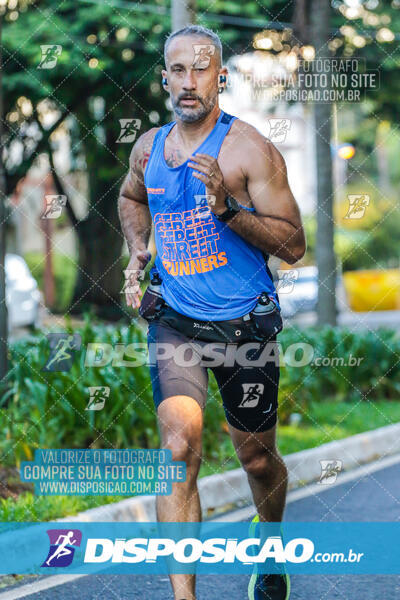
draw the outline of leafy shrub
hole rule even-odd
[[[286,365],[281,368],[280,390],[279,394],[280,410],[279,414],[281,422],[287,422],[292,412],[307,413],[310,402],[314,400],[322,401],[334,397],[339,401],[373,401],[377,399],[398,399],[400,390],[400,362],[398,358],[400,351],[400,339],[397,333],[391,330],[381,329],[374,331],[365,330],[355,333],[346,329],[327,327],[319,329],[315,327],[304,329],[288,328],[279,336],[284,357],[289,346],[300,342],[309,343],[313,350],[313,355],[310,363],[300,367]],[[324,366],[313,364],[316,358],[326,358],[334,358],[336,363]],[[356,365],[349,364],[350,355],[358,360]]]
[[[134,447],[155,448],[160,445],[148,367],[129,368],[110,365],[102,367],[84,367],[86,351],[77,352],[71,370],[67,372],[46,372],[42,370],[49,353],[47,337],[43,334],[31,336],[11,344],[10,357],[9,389],[0,400],[0,446],[5,464],[17,464],[22,460],[31,460],[35,448],[130,448]],[[335,397],[339,401],[394,399],[400,396],[400,341],[395,332],[387,330],[352,332],[347,330],[327,327],[302,329],[285,328],[279,338],[283,352],[279,400],[279,418],[281,423],[287,423],[293,411],[308,415],[310,403]],[[227,454],[225,445],[230,443],[221,401],[214,377],[210,372],[209,395],[206,409],[203,440],[205,460],[217,461]],[[91,342],[103,342],[111,344],[145,343],[145,333],[137,325],[117,326],[92,324],[87,316],[84,325],[74,331],[81,334],[83,349]],[[287,351],[290,345],[299,342],[310,344],[316,357],[343,357],[344,365],[316,366],[311,362],[300,368],[287,364]],[[90,386],[108,386],[111,392],[102,411],[86,411]],[[362,359],[358,366],[346,365],[350,353],[354,357]],[[71,327],[67,325],[66,330],[72,333]]]
[[[67,372],[47,372],[42,370],[49,354],[48,339],[44,334],[31,336],[11,344],[10,357],[9,389],[0,401],[0,446],[5,464],[13,464],[32,459],[35,448],[80,448],[84,447],[101,448],[158,447],[159,441],[149,370],[146,365],[134,368],[109,365],[102,367],[85,367],[85,352],[80,351],[80,358],[75,358],[71,370]],[[91,324],[86,316],[84,327],[73,330],[80,334],[83,348],[89,343],[98,342],[114,344],[145,343],[146,337],[142,329],[135,325],[117,327]],[[210,378],[210,405],[206,414],[206,421],[204,445],[206,454],[211,455],[216,442],[216,434],[225,435],[223,427],[225,420],[215,381]],[[104,410],[97,411],[85,411],[89,396],[90,386],[108,386],[111,391]],[[73,332],[70,327],[66,327],[64,331]]]

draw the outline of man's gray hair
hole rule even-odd
[[[209,29],[205,27],[198,25],[190,25],[175,31],[170,34],[166,40],[164,46],[164,57],[165,65],[167,64],[166,61],[167,50],[171,40],[179,36],[191,36],[206,37],[210,39],[215,46],[219,57],[219,67],[223,66],[222,65],[222,45],[221,41],[219,37],[216,33]]]

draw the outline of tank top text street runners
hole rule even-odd
[[[174,276],[189,275],[196,273],[203,273],[227,264],[226,253],[218,250],[219,235],[216,231],[216,226],[209,210],[206,218],[200,216],[197,208],[181,213],[163,214],[157,213],[154,217],[154,222],[156,233],[162,241],[163,253],[161,257],[163,265],[169,274]]]
[[[277,296],[267,264],[268,256],[230,229],[228,225],[217,220],[209,208],[206,196],[205,184],[193,176],[193,170],[187,166],[189,159],[177,167],[168,167],[164,157],[165,139],[176,122],[172,121],[158,130],[155,136],[150,157],[145,172],[145,180],[150,210],[154,224],[157,255],[154,268],[160,275],[162,280],[161,293],[167,303],[179,313],[201,320],[226,320],[240,317],[249,312],[255,305],[260,294],[265,291],[277,300]],[[236,117],[221,111],[215,127],[194,153],[201,152],[217,158],[224,139]]]

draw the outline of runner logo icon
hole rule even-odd
[[[82,532],[77,529],[54,529],[50,530],[46,530],[50,541],[50,548],[47,556],[41,567],[65,567],[71,565],[75,552],[75,548],[80,546],[82,538]]]
[[[141,126],[141,119],[134,119],[130,118],[128,119],[119,119],[121,130],[118,139],[115,141],[118,143],[132,143],[136,138],[137,133]]]
[[[243,393],[243,398],[239,406],[240,407],[248,408],[252,408],[257,406],[262,395],[264,390],[264,384],[259,383],[257,384],[251,383],[249,384],[242,384],[244,395]]]
[[[74,351],[81,349],[81,336],[77,333],[72,334],[66,333],[48,333],[47,336],[50,348],[50,355],[42,371],[69,371],[72,367],[74,356]]]
[[[342,468],[342,460],[330,459],[332,460],[320,460],[321,470],[320,480],[316,483],[321,484],[330,484],[335,482],[339,473]]]
[[[95,386],[93,387],[89,387],[90,398],[85,410],[92,410],[96,411],[104,409],[106,399],[110,396],[110,387],[106,386]]]

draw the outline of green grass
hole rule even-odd
[[[366,431],[376,429],[393,423],[400,422],[400,403],[394,401],[354,402],[340,402],[332,400],[323,403],[312,401],[309,408],[300,425],[278,425],[277,442],[280,453],[284,455],[315,447],[331,441],[340,439]],[[218,458],[203,462],[200,472],[200,477],[235,468],[240,466],[229,436],[214,453],[218,453]]]
[[[335,440],[400,421],[400,403],[389,401],[376,401],[372,403],[326,401],[322,403],[312,402],[307,415],[298,426],[282,425],[278,427],[278,448],[283,455],[310,448]],[[35,496],[30,493],[24,493],[17,500],[9,499],[0,501],[0,521],[44,521],[75,514],[87,509],[118,501],[123,497],[78,496]],[[200,477],[226,471],[240,466],[228,433],[222,442],[204,460],[200,470]]]
[[[278,428],[278,444],[281,454],[286,455],[301,450],[318,446],[325,443],[395,423],[400,421],[400,403],[394,401],[354,402],[349,403],[332,401],[321,403],[313,401],[310,406],[307,417],[301,426],[295,426],[285,425]]]
[[[116,497],[108,496],[104,497],[92,496],[36,496],[29,492],[20,495],[17,500],[11,498],[5,499],[0,499],[0,521],[5,522],[40,521],[50,521],[61,517],[74,515],[81,511],[111,503],[122,499],[122,497]]]

